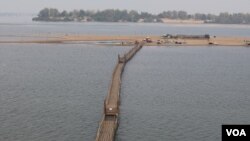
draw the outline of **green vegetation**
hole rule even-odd
[[[76,10],[68,12],[66,11],[59,12],[57,9],[50,8],[45,8],[39,12],[38,17],[33,18],[33,21],[85,21],[85,22],[89,21],[108,22],[139,22],[141,19],[141,22],[161,22],[161,20],[158,16],[145,12],[138,13],[137,11],[117,10],[110,9],[102,11],[92,11],[86,10],[88,11],[80,10]]]
[[[44,8],[44,9],[40,11],[37,17],[33,18],[33,21],[73,21],[86,22],[90,21],[105,22],[162,22],[162,19],[166,19],[164,18],[170,19],[177,20],[175,19],[182,20],[201,20],[205,22],[203,23],[208,23],[231,24],[250,24],[250,14],[238,13],[231,14],[227,13],[220,13],[219,15],[209,14],[203,14],[199,13],[193,14],[188,14],[187,12],[183,11],[165,11],[159,14],[153,14],[145,12],[139,12],[132,10],[133,11],[122,10],[118,10],[110,9],[101,11],[79,10],[69,11],[71,12],[65,11],[60,12],[56,9],[50,8]]]

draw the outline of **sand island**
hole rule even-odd
[[[89,43],[89,42],[101,44],[116,45],[120,46],[133,45],[136,41],[140,41],[144,40],[147,44],[144,45],[146,46],[172,46],[176,45],[181,46],[204,46],[208,45],[225,46],[250,46],[250,37],[225,37],[206,35],[207,34],[201,35],[173,35],[169,34],[156,36],[157,35],[149,35],[145,36],[141,35],[118,35],[120,36],[114,35],[70,35],[66,34],[68,35],[63,35],[59,37],[52,37],[45,39],[30,39],[20,40],[0,41],[0,43],[63,43],[76,42]]]

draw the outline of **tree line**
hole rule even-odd
[[[226,13],[228,12],[221,13],[217,15],[213,14],[201,14],[203,13],[189,14],[184,11],[165,11],[161,13],[157,14],[153,14],[146,12],[138,12],[134,10],[129,11],[127,10],[109,9],[101,11],[81,10],[65,11],[65,10],[61,12],[54,8],[43,8],[36,17],[32,19],[35,21],[83,21],[112,22],[163,22],[162,19],[185,20],[201,20],[205,22],[203,23],[208,23],[231,24],[250,24],[250,14],[248,13]]]

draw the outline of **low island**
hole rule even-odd
[[[250,37],[226,37],[212,36],[207,34],[201,35],[176,35],[168,34],[159,36],[153,35],[149,36],[139,35],[118,35],[120,36],[114,35],[74,35],[66,34],[68,35],[63,35],[59,37],[52,37],[44,39],[34,39],[18,40],[4,41],[0,41],[0,43],[71,43],[78,42],[91,44],[92,43],[98,45],[108,45],[123,46],[132,45],[137,41],[144,41],[146,42],[145,46],[212,46],[210,45],[217,46],[250,46]]]

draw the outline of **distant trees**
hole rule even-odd
[[[211,23],[228,24],[250,24],[250,15],[249,13],[245,14],[241,13],[236,13],[232,14],[226,13],[220,13],[219,15],[207,14],[198,13],[191,15],[190,15],[184,11],[165,11],[159,14],[158,13],[158,17],[162,18],[175,19],[179,19],[184,20],[189,19],[202,20],[206,22],[207,23]]]
[[[178,17],[181,19],[188,19],[188,15],[187,12],[183,11],[179,11],[178,13]]]
[[[188,13],[184,11],[165,11],[163,12],[159,14],[158,13],[158,17],[162,18],[175,19],[182,19],[183,20],[192,18],[189,16],[191,15],[186,14]]]
[[[215,18],[215,23],[231,24],[250,24],[250,14],[235,13],[235,14],[224,13],[220,13],[220,15]]]
[[[131,11],[123,10],[119,10],[109,9],[101,11],[92,11],[86,10],[88,11],[80,10],[74,10],[69,12],[65,11],[60,12],[56,9],[50,8],[43,8],[39,13],[37,17],[33,18],[34,21],[91,21],[110,22],[139,22],[137,21],[146,22],[161,22],[161,19],[156,15],[155,15],[145,12],[138,13],[138,12],[133,10]]]
[[[63,17],[67,15],[67,13],[68,12],[64,11],[61,13],[56,9],[52,8],[44,8],[44,9],[40,11],[37,18],[33,18],[33,20],[49,21],[55,17]]]
[[[60,15],[59,11],[56,9],[50,8],[52,9],[46,8],[40,11],[38,16],[41,17],[45,18],[50,17],[56,17]]]
[[[140,14],[136,11],[133,10],[128,13],[130,16],[128,20],[129,21],[133,22],[137,22],[140,18]]]
[[[49,10],[50,9],[46,8],[42,10],[41,10],[38,15],[38,17],[45,18],[49,17]]]
[[[64,17],[68,16],[67,10],[66,12],[64,9],[64,11],[60,13],[61,18],[62,17]]]
[[[166,18],[169,19],[174,19],[187,20],[191,19],[196,20],[202,20],[206,23],[232,24],[250,24],[250,14],[236,13],[232,14],[226,13],[220,13],[219,15],[207,14],[198,13],[194,14],[188,14],[187,12],[183,11],[165,11],[157,15],[146,12],[139,12],[132,10],[132,11],[112,9],[102,10],[104,11],[75,10],[68,12],[64,10],[64,11],[60,12],[56,9],[52,8],[43,8],[39,13],[37,17],[33,18],[34,21],[89,21],[112,22],[162,22],[162,19]]]

